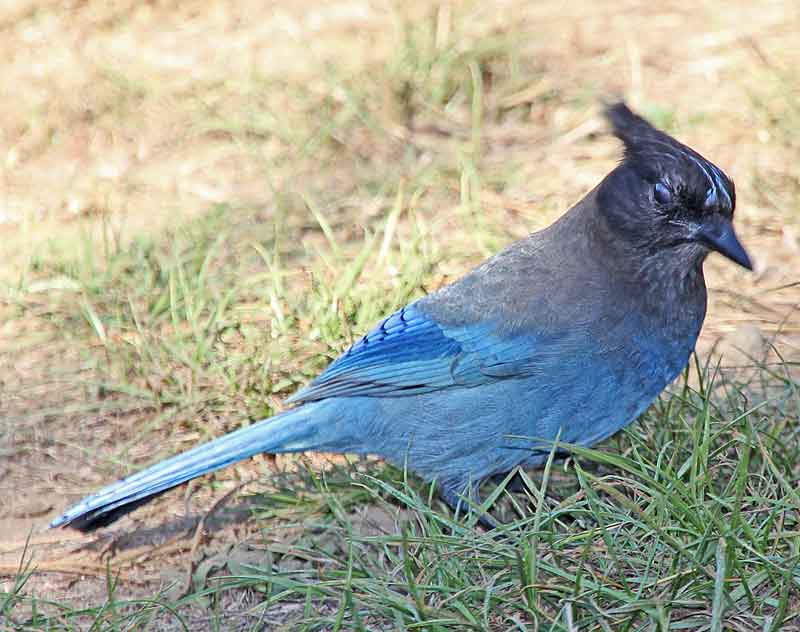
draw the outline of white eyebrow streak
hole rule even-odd
[[[711,163],[707,163],[714,175],[713,178],[701,161],[686,152],[683,152],[685,155],[698,165],[711,184],[712,187],[718,195],[720,190],[727,201],[727,208],[732,208],[732,200],[721,180],[721,174],[718,168]]]
[[[677,153],[693,161],[700,169],[704,173],[712,188],[717,189],[717,181],[710,175],[708,171],[698,159],[681,147],[664,140],[658,139],[653,139],[649,142],[653,144],[662,145],[667,147],[671,150],[663,155],[670,155],[673,159],[677,161],[677,156],[674,154]]]
[[[728,203],[728,208],[733,208],[732,200],[722,180],[722,175],[720,171],[716,166],[709,162],[705,161],[712,170],[713,177],[700,160],[695,157],[684,149],[660,138],[648,139],[649,144],[666,146],[670,151],[659,155],[663,157],[669,157],[676,161],[675,150],[677,149],[679,153],[693,161],[702,171],[717,194],[721,191]]]
[[[716,182],[719,187],[722,191],[727,201],[728,208],[733,208],[732,200],[722,180],[722,174],[720,170],[714,165],[710,164]]]
[[[708,171],[702,163],[696,158],[692,155],[686,152],[681,152],[696,164],[702,171],[708,180],[711,186],[716,192],[717,185],[715,181],[711,176]]]

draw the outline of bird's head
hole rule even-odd
[[[735,234],[732,223],[736,200],[734,183],[724,172],[699,154],[653,126],[620,102],[608,107],[607,115],[615,134],[625,145],[624,159],[598,188],[598,203],[612,230],[640,247],[656,252],[667,252],[679,247],[699,264],[712,249],[748,269],[752,269],[751,260]]]

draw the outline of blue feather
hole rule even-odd
[[[456,386],[475,386],[499,379],[530,375],[535,366],[531,337],[514,336],[510,339],[502,339],[492,333],[491,322],[449,329],[431,318],[415,303],[398,310],[363,337],[306,387],[287,399],[289,403],[309,402],[336,396],[342,397],[363,396],[382,397],[416,395]]]

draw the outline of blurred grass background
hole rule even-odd
[[[800,251],[800,77],[800,5],[788,1],[708,3],[404,2],[85,2],[6,2],[1,9],[3,71],[0,75],[0,318],[0,572],[0,621],[23,629],[162,626],[336,629],[787,629],[798,624],[797,374]],[[645,115],[722,166],[737,183],[737,227],[758,264],[752,276],[712,257],[707,267],[712,294],[697,370],[630,431],[550,476],[534,473],[522,497],[509,494],[499,511],[523,526],[504,542],[448,522],[447,512],[400,472],[374,464],[330,467],[327,458],[264,458],[228,469],[161,499],[114,528],[109,570],[96,549],[109,543],[42,529],[69,502],[132,470],[278,410],[282,400],[389,310],[447,282],[504,245],[549,223],[602,178],[618,158],[618,146],[604,134],[600,101],[621,94]],[[197,521],[227,491],[252,478],[271,486],[256,521],[238,515],[202,532]],[[148,597],[171,586],[154,608],[127,599]],[[218,569],[239,579],[209,580]]]

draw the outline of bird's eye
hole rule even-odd
[[[718,199],[716,189],[712,187],[707,191],[704,203],[704,208],[709,209],[716,207],[718,203]]]
[[[666,205],[671,203],[673,198],[672,193],[667,186],[660,182],[655,184],[654,191],[654,198],[659,204]]]

